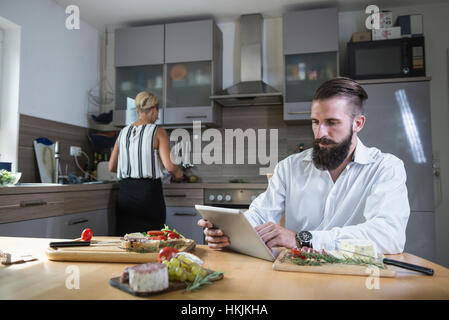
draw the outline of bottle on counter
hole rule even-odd
[[[300,143],[298,147],[298,151],[299,153],[303,151],[304,151],[305,147],[304,149],[304,144],[302,143]]]

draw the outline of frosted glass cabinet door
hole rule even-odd
[[[289,103],[294,102],[308,102],[312,101],[313,96],[317,88],[324,82],[337,76],[337,61],[336,52],[324,52],[322,53],[298,54],[285,56],[285,82],[286,86],[285,93],[285,102]]]
[[[211,61],[203,61],[199,62],[192,62],[167,64],[166,108],[189,107],[198,107],[211,106],[211,101],[209,97],[212,93],[211,68]]]
[[[124,110],[135,109],[135,105],[134,101],[137,94],[142,91],[147,91],[153,93],[159,98],[160,106],[163,106],[163,96],[162,92],[163,82],[163,65],[149,65],[146,66],[120,67],[116,68],[116,110]]]

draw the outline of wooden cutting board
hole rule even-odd
[[[81,247],[49,248],[48,247],[45,253],[49,260],[56,261],[104,262],[131,263],[136,263],[157,262],[158,258],[158,252],[152,253],[146,253],[130,252],[125,249],[120,247],[120,237],[94,237],[91,242],[91,246]],[[190,252],[195,248],[195,240],[187,239],[189,241],[186,246],[179,249],[179,251]],[[114,241],[117,243],[106,244],[108,243],[100,243],[106,241]]]
[[[279,271],[301,272],[312,273],[340,274],[345,275],[377,276],[382,277],[395,277],[397,273],[388,266],[386,266],[386,269],[376,268],[368,266],[357,265],[341,264],[325,264],[318,266],[301,266],[294,263],[287,259],[283,259],[288,252],[289,254],[289,250],[283,250],[279,255],[273,264],[273,269]]]

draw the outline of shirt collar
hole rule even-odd
[[[364,164],[368,164],[375,161],[374,160],[369,153],[369,148],[366,147],[361,141],[357,136],[357,143],[353,156],[352,161],[357,163]],[[313,148],[310,148],[305,155],[303,159],[303,161],[312,161],[312,156]]]

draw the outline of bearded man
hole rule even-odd
[[[376,244],[378,253],[391,254],[403,252],[406,239],[405,232],[410,212],[406,184],[406,174],[403,162],[392,154],[382,153],[378,148],[365,146],[356,135],[362,130],[366,120],[363,114],[363,103],[368,97],[365,91],[356,81],[343,77],[330,80],[322,84],[317,90],[312,101],[311,116],[314,139],[312,148],[288,157],[277,164],[267,190],[254,200],[245,215],[264,241],[268,247],[281,246],[289,248],[307,246],[317,249],[338,250],[340,239],[361,239],[368,240]],[[199,220],[198,225],[204,228],[205,238],[210,248],[222,248],[228,246],[230,239],[219,229],[215,229],[211,223],[205,220]],[[278,224],[285,211],[285,228]]]

